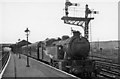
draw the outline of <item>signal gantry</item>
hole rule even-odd
[[[85,10],[85,17],[70,17],[69,14],[68,10],[70,6],[79,6],[79,4],[77,3],[72,3],[68,0],[66,0],[65,7],[65,17],[64,15],[61,19],[65,21],[63,22],[67,24],[81,26],[84,30],[84,37],[88,39],[89,35],[89,27],[88,27],[90,20],[91,20],[95,19],[92,17],[88,17],[88,15],[93,14],[97,14],[98,12],[99,11],[94,11],[90,10],[87,4],[86,3]]]

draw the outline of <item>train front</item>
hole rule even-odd
[[[91,74],[94,70],[94,66],[92,60],[89,60],[88,57],[90,50],[90,44],[88,40],[84,37],[81,36],[79,31],[73,31],[73,35],[72,37],[68,39],[68,43],[67,44],[62,47],[64,47],[64,51],[65,51],[67,55],[66,54],[67,63],[68,63],[66,67],[68,66],[69,68],[69,72],[75,75],[82,75],[84,77],[86,76],[83,74],[88,74],[92,75]]]
[[[70,39],[68,44],[65,46],[65,50],[69,58],[69,59],[76,60],[86,59],[88,57],[90,49],[90,44],[88,40],[84,37],[80,36],[80,32],[78,31],[73,31],[73,35]]]

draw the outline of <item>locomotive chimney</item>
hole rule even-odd
[[[73,36],[80,36],[81,33],[78,31],[73,31]]]

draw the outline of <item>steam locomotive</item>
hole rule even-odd
[[[41,60],[49,63],[50,65],[55,67],[72,74],[79,76],[88,77],[88,76],[92,76],[93,72],[95,75],[97,72],[97,68],[95,68],[95,64],[93,60],[91,60],[88,58],[90,49],[90,45],[89,41],[86,38],[81,36],[79,31],[73,31],[73,36],[69,38],[70,37],[64,37],[60,40],[50,39],[50,40],[35,42],[37,43],[30,44],[27,46],[22,46],[21,51],[22,49],[22,53],[33,57],[39,59],[37,60]]]

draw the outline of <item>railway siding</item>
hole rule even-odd
[[[106,77],[115,79],[120,78],[120,65],[118,64],[114,64],[109,62],[99,61],[96,60],[95,63],[96,61],[96,66],[101,68],[100,76],[101,75],[102,75]]]

